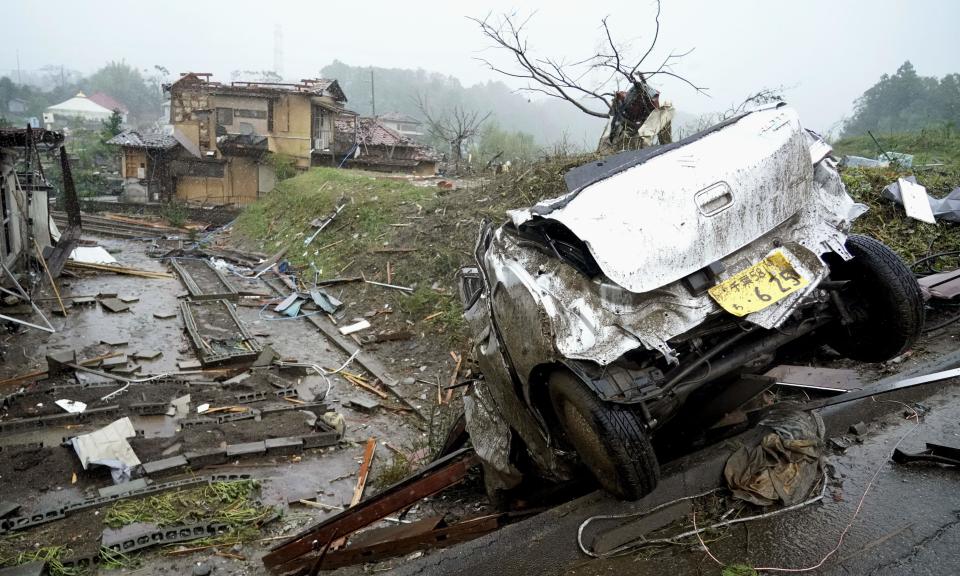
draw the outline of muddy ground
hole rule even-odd
[[[179,308],[187,290],[177,278],[157,279],[101,273],[78,272],[75,278],[64,277],[60,283],[69,313],[66,317],[53,315],[55,300],[42,301],[42,309],[58,331],[52,335],[30,330],[3,336],[4,360],[0,367],[0,381],[46,367],[46,355],[75,349],[80,360],[115,353],[128,357],[127,370],[140,366],[131,379],[153,374],[170,374],[161,380],[131,384],[123,394],[104,399],[122,383],[88,373],[24,381],[0,390],[7,399],[0,423],[65,413],[54,401],[63,398],[85,402],[88,410],[118,405],[115,411],[74,422],[59,422],[27,431],[0,431],[0,500],[20,504],[20,513],[30,513],[97,496],[99,489],[113,485],[108,467],[94,466],[84,471],[66,438],[96,430],[123,416],[129,416],[139,434],[129,442],[143,463],[178,455],[271,438],[299,437],[317,433],[300,406],[321,417],[327,410],[342,415],[347,426],[343,438],[332,445],[287,455],[275,454],[229,458],[215,464],[149,474],[149,480],[156,483],[213,474],[247,474],[260,481],[259,503],[285,513],[263,529],[257,539],[242,544],[230,553],[247,559],[213,557],[214,548],[170,557],[170,550],[155,549],[135,555],[124,569],[136,569],[139,574],[184,573],[194,562],[214,559],[222,565],[220,573],[263,573],[258,557],[282,536],[299,530],[330,513],[298,504],[297,499],[308,499],[339,507],[348,505],[354,493],[357,472],[367,438],[379,439],[366,494],[374,493],[383,483],[395,481],[408,467],[392,465],[398,451],[408,457],[423,455],[429,448],[430,423],[416,418],[391,394],[386,400],[355,386],[338,375],[325,377],[299,369],[270,369],[234,383],[216,382],[234,375],[228,364],[207,370],[179,369],[180,364],[198,359],[186,333]],[[236,307],[236,314],[261,345],[271,347],[282,360],[313,363],[330,370],[340,367],[348,357],[303,319],[278,319],[261,305],[269,300],[256,298]],[[9,564],[18,553],[54,545],[65,545],[70,549],[64,558],[97,554],[106,507],[82,511],[35,528],[0,536],[0,554]],[[147,241],[102,238],[89,238],[112,252],[122,266],[151,271],[168,271],[167,265],[149,254],[163,253]],[[396,384],[396,391],[428,415],[436,397],[436,386],[409,382]],[[411,376],[428,381],[436,378],[411,354],[386,361],[399,380]],[[216,407],[237,406],[250,418],[221,422],[202,422],[196,408],[204,403]],[[71,297],[113,294],[130,302],[128,312],[110,312],[100,304],[71,306]],[[265,284],[232,276],[229,281],[238,290],[271,295]],[[458,496],[460,509],[474,510],[483,501],[475,485]],[[163,415],[171,400],[190,395],[188,414]],[[162,403],[158,414],[139,415],[133,410],[144,403]],[[237,395],[266,392],[267,400],[240,403]],[[289,401],[274,395],[282,384],[297,393]],[[409,512],[410,520],[430,511],[429,502]],[[380,403],[370,411],[353,406],[353,400]],[[364,374],[353,364],[346,369]]]

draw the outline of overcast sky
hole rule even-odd
[[[286,78],[314,77],[320,68],[335,58],[352,65],[418,68],[454,75],[466,84],[501,78],[474,60],[478,54],[493,57],[475,24],[464,18],[508,11],[523,14],[536,11],[529,28],[530,45],[540,54],[573,59],[590,54],[601,40],[600,19],[607,15],[616,36],[641,50],[652,36],[654,5],[650,0],[609,0],[594,2],[488,0],[484,2],[366,0],[362,2],[178,0],[160,2],[56,0],[44,1],[6,0],[0,10],[4,23],[5,47],[0,53],[0,74],[17,68],[17,51],[21,68],[32,71],[53,63],[88,73],[114,58],[144,69],[160,63],[172,72],[207,71],[227,81],[231,71],[274,69],[274,26],[282,25],[283,69]],[[681,110],[696,114],[723,109],[763,87],[788,86],[787,99],[799,108],[805,125],[825,132],[850,112],[854,99],[886,72],[891,74],[905,60],[911,60],[921,75],[939,76],[960,71],[960,44],[955,27],[960,20],[960,3],[955,0],[865,0],[723,1],[663,0],[660,37],[651,62],[673,50],[696,49],[676,65],[675,71],[708,88],[710,98],[667,78],[659,82],[664,93]]]

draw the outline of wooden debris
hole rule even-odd
[[[39,260],[44,270],[53,290],[60,307],[63,316],[67,316],[67,312],[57,286],[45,261],[41,250],[35,238],[33,240],[34,246]]]
[[[0,387],[17,384],[27,380],[44,376],[49,371],[45,370],[37,370],[7,379],[0,382]],[[85,366],[94,366],[98,365],[104,360],[123,355],[115,351],[111,353],[80,361],[78,365]]]
[[[377,443],[376,438],[370,437],[367,442],[365,447],[363,459],[359,472],[356,485],[350,507],[356,506],[361,501],[365,486],[376,448]]]
[[[349,335],[359,331],[367,329],[371,327],[371,324],[366,320],[361,320],[356,323],[339,328],[340,333],[344,335]]]
[[[156,312],[153,314],[154,318],[163,320],[175,318],[178,315],[174,312]]]
[[[451,357],[455,360],[456,364],[450,379],[450,382],[445,399],[445,402],[449,403],[452,399],[453,391],[452,387],[456,384],[458,376],[462,363],[462,354],[458,354],[452,350],[450,353]]]
[[[402,286],[368,280],[364,280],[366,283],[383,287],[390,288],[410,293],[414,292],[414,288]]]
[[[376,395],[383,399],[385,399],[389,396],[384,392],[376,388],[365,382],[363,378],[358,375],[344,371],[338,373],[351,383]]]
[[[424,318],[423,317],[423,321],[428,321],[433,319],[439,316],[443,313],[442,311],[438,311],[438,312],[433,313]]]
[[[249,407],[232,405],[233,406],[225,406],[207,409],[203,414],[209,414],[225,412],[228,413],[241,413],[249,411]]]
[[[160,272],[156,272],[125,267],[86,263],[68,260],[66,264],[69,268],[110,272],[118,274],[135,276],[154,279],[172,279],[176,278],[172,274]]]

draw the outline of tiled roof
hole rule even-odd
[[[364,117],[342,116],[337,119],[335,124],[337,134],[340,139],[352,141],[355,130],[355,122],[359,122],[359,126],[356,130],[356,141],[362,147],[367,146],[371,147],[380,146],[396,149],[400,148],[407,149],[411,159],[422,160],[436,160],[438,155],[429,147],[421,145],[409,138],[385,126],[377,118]]]
[[[160,133],[149,133],[143,134],[134,130],[127,130],[115,136],[106,142],[109,144],[118,145],[128,147],[159,149],[171,149],[177,145],[177,140],[171,135]]]
[[[118,110],[123,113],[128,113],[129,111],[123,104],[104,92],[98,92],[89,96],[90,100],[110,110]]]

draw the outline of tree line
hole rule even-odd
[[[919,76],[911,62],[907,61],[892,75],[884,74],[877,83],[867,90],[855,101],[853,115],[845,122],[842,135],[846,137],[861,135],[869,131],[884,133],[901,132],[915,132],[931,126],[960,124],[960,73],[948,74],[941,78]]]
[[[163,67],[155,66],[154,72],[142,71],[122,61],[111,61],[86,78],[74,73],[60,77],[58,81],[51,82],[52,86],[46,90],[27,84],[18,84],[8,77],[0,77],[0,117],[6,117],[7,122],[32,117],[40,118],[46,108],[64,101],[82,92],[88,96],[101,91],[127,107],[130,122],[152,123],[159,117],[162,98],[161,83],[168,73]],[[13,118],[10,112],[10,101],[19,100],[25,103],[26,111],[17,114],[18,118]]]

